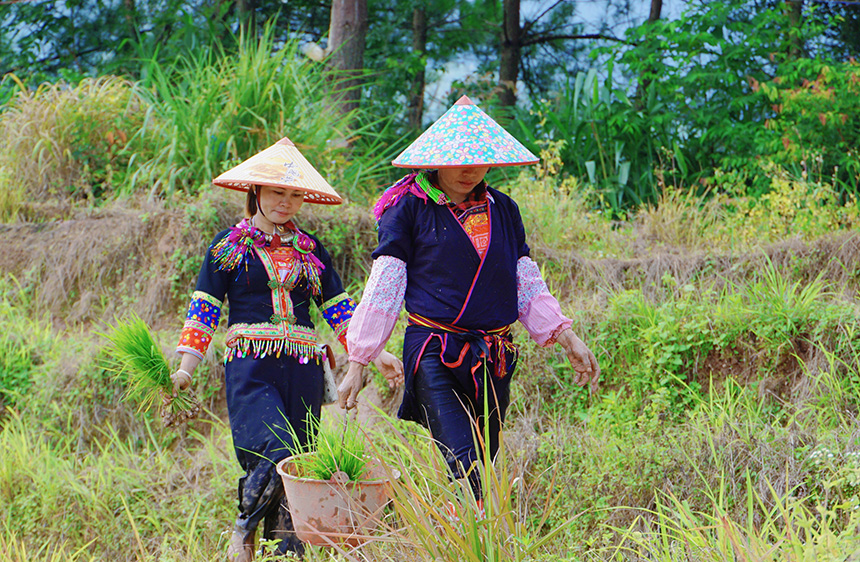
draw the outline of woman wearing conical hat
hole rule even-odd
[[[284,488],[274,466],[296,447],[307,443],[314,426],[306,415],[319,419],[324,396],[324,364],[334,357],[319,341],[309,311],[313,301],[342,344],[355,304],[345,291],[329,256],[319,239],[297,227],[294,218],[304,203],[339,204],[343,201],[287,137],[215,179],[213,184],[247,193],[244,220],[216,235],[205,255],[177,349],[182,355],[180,368],[171,376],[177,389],[187,387],[217,328],[225,299],[230,302],[225,355],[225,390],[235,453],[244,472],[238,483],[238,513],[228,549],[229,560],[245,562],[253,558],[256,530],[262,521],[264,539],[281,539],[277,553],[292,551],[302,556],[303,546],[295,536],[284,494]],[[402,364],[387,352],[375,362],[391,379],[402,375]],[[294,443],[285,421],[291,425],[300,443]]]
[[[424,424],[438,443],[455,478],[467,477],[477,499],[483,498],[479,474],[472,468],[479,459],[472,419],[478,420],[477,435],[483,437],[486,426],[490,456],[497,452],[498,437],[509,401],[509,386],[518,355],[510,334],[510,325],[519,320],[539,346],[562,345],[577,375],[577,384],[596,387],[600,371],[595,356],[570,329],[572,321],[563,315],[556,299],[549,293],[536,264],[531,260],[519,208],[511,198],[487,185],[483,178],[490,167],[534,164],[539,160],[465,96],[394,160],[393,165],[421,170],[404,177],[387,190],[374,207],[378,225],[378,246],[373,253],[374,263],[360,303],[348,328],[349,370],[338,390],[341,407],[353,407],[363,384],[363,366],[378,356],[392,331],[404,302],[408,314],[403,353],[406,387],[398,416]]]

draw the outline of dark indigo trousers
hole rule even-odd
[[[485,361],[473,374],[467,361],[454,368],[446,366],[431,343],[420,359],[415,376],[414,391],[415,398],[423,415],[422,424],[428,428],[446,460],[451,474],[455,478],[467,477],[475,498],[483,498],[480,472],[473,466],[488,453],[490,462],[498,452],[500,433],[510,398],[510,380],[515,366],[513,357],[509,357],[507,373],[501,378],[493,377],[494,363]],[[487,406],[485,412],[485,395]]]
[[[233,358],[226,366],[226,393],[228,410],[236,456],[245,474],[240,478],[238,487],[239,515],[235,525],[241,530],[248,532],[256,530],[260,522],[264,520],[264,539],[282,539],[279,551],[298,550],[302,546],[294,534],[281,479],[276,470],[276,464],[291,454],[295,446],[308,444],[314,425],[312,420],[319,420],[323,391],[323,368],[314,361],[304,364],[289,356],[261,358]],[[296,444],[287,426],[291,426],[299,440]]]

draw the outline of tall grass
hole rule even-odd
[[[373,455],[384,460],[383,466],[389,474],[394,513],[384,520],[376,542],[371,541],[356,553],[363,560],[404,560],[451,562],[520,561],[540,559],[565,526],[560,524],[550,533],[529,521],[552,501],[548,499],[535,504],[522,502],[523,480],[508,457],[503,439],[496,462],[477,467],[485,494],[480,507],[475,499],[470,486],[465,480],[450,480],[447,467],[436,445],[422,429],[418,431],[386,417],[381,426],[371,433]],[[479,448],[484,438],[476,436]]]
[[[44,364],[48,362],[53,352],[54,338],[49,319],[45,316],[25,315],[21,311],[33,309],[32,295],[24,291],[19,283],[13,278],[0,278],[0,320],[5,328],[0,335],[0,419],[5,409],[25,405],[33,382],[34,373]]]
[[[149,108],[146,120],[138,133],[150,146],[132,155],[132,173],[127,189],[133,190],[143,187],[155,195],[171,195],[177,190],[194,193],[221,172],[287,135],[335,187],[350,191],[368,178],[386,155],[385,150],[362,154],[353,165],[348,143],[358,140],[363,148],[373,148],[377,130],[385,131],[385,123],[367,124],[358,113],[341,114],[333,101],[332,85],[323,68],[301,54],[297,40],[282,42],[275,40],[273,27],[268,25],[260,38],[240,38],[236,54],[225,53],[218,44],[196,50],[166,66],[155,57],[145,62],[144,78],[139,85],[140,95],[147,100]]]
[[[145,106],[129,81],[120,77],[86,78],[76,85],[63,83],[43,84],[31,91],[19,80],[17,93],[0,110],[0,132],[4,139],[4,148],[0,153],[0,219],[11,220],[21,211],[23,204],[53,199],[64,200],[68,198],[98,200],[123,183],[129,159],[126,150],[133,150],[138,140],[146,142],[135,135],[143,123]],[[13,75],[5,79],[17,80]]]
[[[151,554],[163,559],[184,560],[203,560],[225,547],[220,535],[234,518],[232,487],[237,475],[225,425],[216,425],[209,436],[191,431],[187,438],[164,448],[149,427],[144,441],[123,438],[107,429],[96,446],[86,454],[76,454],[76,436],[43,432],[33,423],[15,417],[6,420],[0,432],[0,444],[4,453],[0,462],[0,496],[4,501],[0,510],[4,524],[2,539],[13,549],[0,554],[0,560],[15,560],[15,552],[27,553],[41,559],[61,559],[63,553],[79,560],[139,560]]]

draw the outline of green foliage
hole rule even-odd
[[[540,143],[540,163],[534,167],[521,170],[517,177],[500,187],[508,191],[520,208],[530,245],[550,248],[562,252],[590,248],[597,249],[608,244],[612,227],[601,212],[593,210],[598,196],[590,186],[585,186],[574,177],[569,176],[559,179],[563,162],[561,154],[565,141]]]
[[[136,135],[144,120],[145,106],[129,82],[116,76],[85,80],[74,86],[64,83],[44,84],[31,91],[18,80],[19,90],[0,110],[0,131],[6,140],[5,150],[0,155],[0,192],[4,192],[0,216],[8,219],[14,216],[24,203],[48,198],[101,200],[124,182],[130,152],[147,140]]]
[[[218,7],[211,7],[203,2],[180,0],[137,0],[132,3],[106,3],[93,0],[79,0],[52,6],[30,3],[8,5],[0,18],[0,76],[12,71],[24,76],[30,84],[60,78],[74,82],[84,77],[105,73],[130,74],[139,69],[135,55],[135,45],[144,44],[173,55],[183,47],[193,48],[195,40],[205,42],[208,38],[225,33],[225,26]]]
[[[733,285],[720,292],[699,289],[691,283],[677,288],[675,279],[667,275],[663,280],[671,297],[659,303],[651,302],[638,289],[621,292],[610,297],[605,317],[587,331],[598,349],[611,350],[611,354],[599,357],[603,378],[611,388],[620,389],[636,404],[645,407],[659,395],[668,401],[665,415],[682,416],[700,397],[711,375],[714,361],[746,362],[744,350],[751,341],[755,342],[759,376],[784,376],[778,369],[793,353],[801,340],[845,354],[859,348],[858,343],[847,336],[845,330],[856,330],[860,320],[855,311],[825,301],[826,287],[820,278],[807,283],[790,282],[769,263],[748,283]],[[573,412],[586,408],[585,396],[573,392],[568,395],[567,408]],[[568,367],[558,366],[567,381],[573,380]]]
[[[218,43],[195,50],[167,65],[154,58],[147,61],[145,77],[138,92],[150,104],[147,119],[138,132],[138,138],[147,139],[146,147],[132,154],[127,191],[145,186],[151,194],[170,196],[178,190],[193,194],[218,174],[287,135],[320,172],[344,195],[361,194],[357,186],[373,177],[388,154],[385,150],[376,150],[353,164],[348,157],[348,142],[356,136],[356,151],[378,148],[374,131],[385,131],[385,121],[370,122],[360,113],[344,115],[336,111],[330,95],[335,95],[322,67],[299,55],[297,40],[277,45],[271,25],[259,39],[240,39],[237,54],[226,53]]]
[[[617,213],[656,199],[654,170],[658,163],[659,149],[673,146],[677,139],[671,134],[671,116],[666,113],[660,101],[651,90],[640,108],[629,98],[623,89],[613,83],[611,66],[608,70],[609,76],[601,85],[596,69],[578,73],[554,98],[535,100],[528,114],[522,114],[518,120],[526,144],[536,152],[541,143],[549,141],[560,145],[560,156],[565,172],[585,181],[596,190],[603,205]]]
[[[42,318],[31,318],[21,313],[30,306],[30,299],[15,281],[7,278],[0,281],[0,321],[5,326],[0,337],[0,411],[24,404],[33,381],[34,372],[52,356],[55,342],[49,320]]]
[[[751,150],[756,131],[763,121],[763,103],[753,92],[748,83],[748,77],[763,79],[773,54],[785,53],[783,28],[790,26],[784,11],[764,6],[753,6],[744,0],[732,0],[715,4],[693,4],[676,20],[661,20],[630,30],[627,43],[620,44],[615,50],[618,60],[644,83],[650,83],[657,100],[672,117],[674,131],[683,131],[686,137],[682,149],[687,159],[706,170],[718,164],[740,163]]]
[[[646,23],[627,32],[627,41],[602,51],[638,81],[636,106],[654,108],[657,112],[640,131],[670,140],[656,144],[672,149],[676,158],[683,160],[678,176],[687,185],[694,185],[711,174],[712,169],[745,170],[752,194],[767,191],[766,175],[757,173],[755,159],[767,159],[774,148],[773,137],[765,128],[773,126],[774,103],[761,93],[759,85],[771,80],[790,90],[814,79],[817,73],[810,75],[809,69],[825,65],[799,58],[798,46],[813,45],[830,23],[806,11],[798,22],[792,21],[788,10],[778,3],[756,3],[743,0],[732,0],[727,2],[690,4],[680,18]],[[785,120],[785,130],[792,129],[796,117]]]
[[[772,110],[761,134],[764,140],[760,152],[762,156],[782,166],[799,169],[797,174],[816,182],[829,182],[840,192],[857,194],[860,189],[860,153],[857,148],[860,143],[860,123],[860,64],[854,61],[832,64],[816,60],[801,60],[794,76],[778,76],[771,80],[753,84],[754,89],[771,104]]]

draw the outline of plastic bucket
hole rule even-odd
[[[345,543],[351,546],[356,546],[373,538],[370,534],[381,522],[383,509],[390,499],[389,476],[377,461],[370,461],[364,479],[359,481],[348,481],[344,473],[336,473],[331,480],[321,480],[297,476],[296,458],[316,453],[305,453],[295,457],[289,457],[277,464],[277,471],[282,479],[296,533],[299,539],[310,544],[328,546]]]

